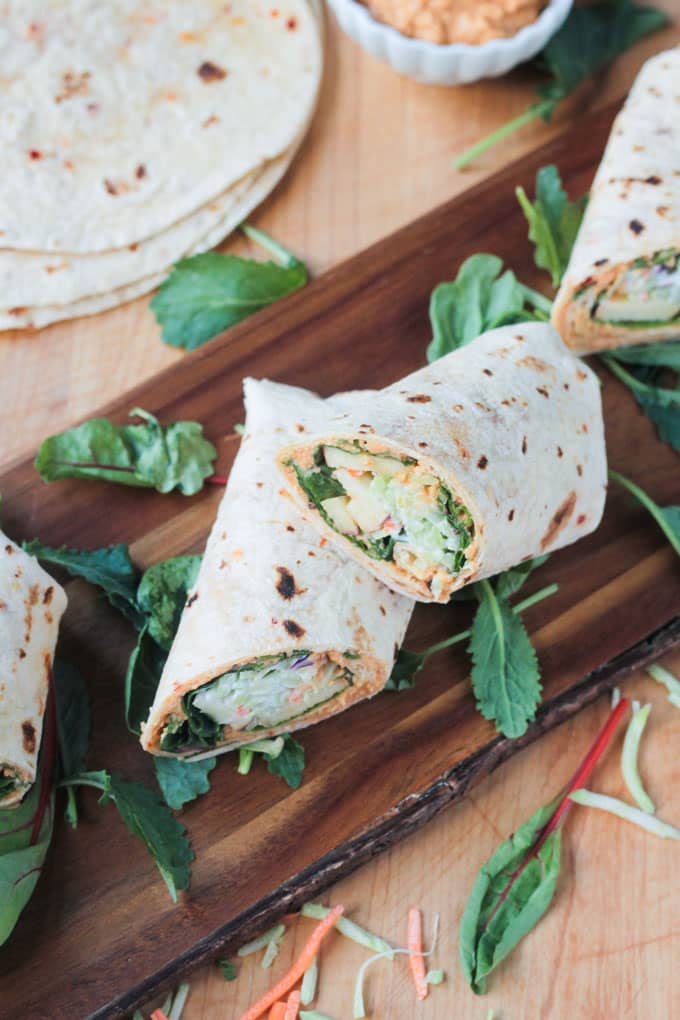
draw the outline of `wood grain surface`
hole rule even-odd
[[[676,947],[680,926],[676,857],[667,843],[644,837],[621,823],[587,812],[574,813],[567,845],[568,863],[555,906],[537,933],[498,974],[487,1002],[476,999],[463,984],[457,963],[457,921],[476,869],[500,840],[561,787],[607,711],[601,701],[508,762],[454,808],[334,888],[333,901],[343,900],[356,917],[398,942],[402,937],[405,911],[412,901],[443,914],[441,953],[436,962],[447,970],[447,983],[416,1009],[423,1020],[481,1020],[490,1004],[498,1020],[673,1016],[680,1008]],[[255,221],[295,249],[318,273],[451,196],[579,120],[583,111],[623,95],[645,57],[680,40],[674,27],[639,44],[565,106],[552,125],[533,124],[481,160],[474,171],[459,175],[452,169],[452,156],[531,102],[536,78],[524,68],[502,79],[455,89],[429,88],[399,77],[343,37],[331,20],[324,89],[314,126],[289,176],[257,214]],[[0,461],[31,452],[45,434],[67,426],[183,356],[159,343],[157,329],[144,299],[103,316],[55,326],[38,334],[18,333],[0,338]],[[242,963],[238,982],[226,985],[211,964],[195,973],[184,1020],[236,1017],[279,974],[303,942],[310,922],[301,922],[286,941],[274,971],[262,971],[254,957]],[[680,726],[659,692],[636,679],[630,689],[654,700],[654,712],[642,762],[664,817],[680,818],[677,744]],[[83,584],[68,586],[74,614],[82,609],[90,636],[85,649],[98,650],[97,682],[108,683],[113,701],[119,694],[121,646],[126,653],[132,638],[111,613],[93,605]],[[354,971],[365,954],[338,938],[324,950],[320,1007],[337,1019],[349,1017]],[[380,965],[367,991],[371,1015],[379,1020],[405,1020],[417,1014],[405,968]],[[103,1000],[109,972],[91,951],[86,919],[58,966],[79,962],[82,995]],[[60,849],[41,884],[59,885],[69,875],[81,837],[94,849],[100,809],[88,800],[84,826],[75,838],[60,830]],[[183,536],[199,549],[204,510],[177,500],[173,511],[183,510],[181,518],[162,522],[159,556],[182,548]],[[44,915],[45,900],[27,923],[32,952],[49,954],[54,927],[63,922],[55,905]],[[52,974],[28,967],[24,979],[40,1006],[18,1016],[52,1016]],[[131,854],[130,840],[120,831],[114,839],[115,855],[143,871],[156,895],[156,877],[142,853]],[[88,883],[84,909],[93,919],[116,901],[99,878]],[[615,750],[597,775],[611,793],[621,794]],[[222,764],[215,796],[232,797],[236,778]],[[152,562],[158,546],[142,536],[134,549],[141,562]],[[34,493],[23,533],[33,534],[43,493]],[[221,878],[211,892],[226,918],[230,907]],[[134,958],[134,949],[121,937],[116,944],[123,970]],[[108,743],[101,740],[94,765],[109,761],[118,733]],[[127,918],[132,919],[149,898],[147,891],[129,904]],[[162,934],[155,947],[155,965],[161,967],[167,955]],[[128,743],[117,759],[127,769],[137,750]],[[609,614],[605,627],[625,629],[623,616]],[[677,0],[657,0],[657,4],[677,15]],[[0,970],[0,1015],[4,1016],[5,981]],[[107,515],[107,499],[101,497],[92,512]],[[95,719],[100,732],[107,710],[102,702]],[[229,250],[246,249],[244,242],[230,240]],[[186,924],[170,912],[168,926]],[[652,569],[646,582],[653,589],[657,576]],[[680,671],[680,656],[667,663]],[[75,526],[69,540],[81,541]]]
[[[453,650],[433,661],[412,693],[380,697],[304,734],[309,764],[302,789],[293,793],[261,770],[241,781],[226,758],[214,774],[213,792],[183,812],[197,854],[191,891],[174,909],[149,857],[111,815],[86,798],[85,818],[75,834],[59,825],[52,855],[32,901],[0,959],[4,1012],[10,1017],[116,1016],[178,972],[253,932],[419,824],[522,745],[499,740],[473,707],[465,653]],[[606,110],[579,128],[327,274],[306,289],[258,315],[107,409],[119,421],[129,406],[142,405],[166,420],[197,417],[220,448],[219,469],[227,470],[236,446],[232,430],[242,414],[240,383],[245,373],[294,382],[328,393],[337,389],[388,384],[421,363],[429,333],[426,309],[431,289],[473,251],[492,250],[509,259],[521,278],[536,282],[522,218],[513,195],[515,183],[530,186],[537,165],[558,161],[570,191],[584,191],[600,155],[613,113]],[[577,710],[613,678],[597,672],[602,665],[664,625],[680,612],[677,559],[646,514],[615,490],[598,533],[553,556],[534,583],[559,582],[559,594],[526,614],[545,674],[545,707],[528,740]],[[128,540],[140,565],[202,546],[221,493],[210,490],[192,500],[75,481],[43,487],[28,459],[1,477],[4,525],[11,535],[87,547]],[[132,778],[150,778],[150,764],[124,729],[121,707],[123,673],[133,634],[85,583],[71,581],[61,650],[88,675],[94,707],[94,740],[89,766],[119,769]],[[617,382],[603,378],[610,462],[645,486],[663,504],[680,501],[680,486],[675,457]],[[420,648],[468,622],[469,609],[455,606],[418,608],[407,644]],[[677,635],[674,627],[632,657],[655,654]],[[31,977],[37,966],[50,989],[49,1003]]]

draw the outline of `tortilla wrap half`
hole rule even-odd
[[[67,603],[66,594],[58,583],[42,569],[35,558],[27,554],[0,531],[0,809],[17,805],[35,780],[44,716],[59,625]]]
[[[302,420],[319,428],[329,415],[328,403],[305,390],[274,383],[249,379],[245,380],[246,430],[210,535],[197,581],[189,596],[140,742],[151,753],[192,757],[224,751],[316,723],[380,691],[388,679],[413,609],[413,602],[394,594],[355,564],[340,555],[300,517],[273,464],[280,443],[291,440]]]
[[[657,55],[643,65],[623,108],[615,120],[563,281],[553,306],[552,321],[568,345],[579,353],[661,340],[680,339],[680,119],[677,112],[680,89],[680,47]]]
[[[568,351],[553,328],[544,323],[525,323],[488,331],[473,342],[368,398],[362,392],[346,397],[347,405],[324,429],[300,437],[280,450],[276,460],[302,512],[322,535],[392,589],[423,602],[446,602],[464,584],[493,575],[530,558],[562,547],[595,530],[602,516],[606,487],[606,458],[599,384],[593,373]]]
[[[3,69],[0,135],[3,151],[3,183],[0,192],[0,226],[4,246],[19,250],[87,253],[121,248],[157,234],[215,198],[250,171],[286,150],[306,122],[315,102],[322,68],[322,46],[316,17],[305,0],[287,0],[275,7],[246,0],[202,0],[122,0],[106,5],[97,0],[8,0],[1,15],[0,56]]]

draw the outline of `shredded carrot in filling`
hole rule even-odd
[[[409,962],[418,998],[422,1000],[427,997],[428,991],[425,963],[423,952],[422,914],[418,908],[413,907],[409,910],[408,917],[407,944],[409,952]]]

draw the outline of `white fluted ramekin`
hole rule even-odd
[[[327,0],[341,27],[352,39],[374,56],[388,63],[394,70],[427,84],[454,85],[472,82],[482,78],[499,76],[536,55],[563,23],[572,5],[572,0],[551,0],[535,21],[519,30],[515,35],[509,38],[494,39],[480,45],[458,43],[441,45],[425,40],[408,37],[391,27],[376,20],[365,5],[357,0]]]

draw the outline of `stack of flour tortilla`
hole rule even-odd
[[[285,0],[275,6],[246,0],[150,0],[116,0],[8,0],[0,11],[0,142],[4,158],[0,189],[0,281],[2,285],[1,329],[39,326],[112,307],[154,289],[177,259],[215,247],[267,196],[287,169],[311,119],[321,78],[323,49],[317,0]]]

